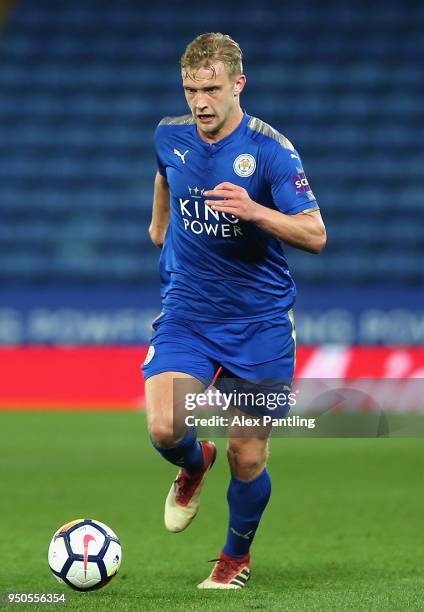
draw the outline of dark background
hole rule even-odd
[[[237,39],[243,50],[248,83],[241,102],[249,114],[258,116],[288,137],[300,151],[310,183],[320,205],[328,230],[328,247],[319,257],[288,248],[289,264],[299,288],[297,323],[301,343],[422,344],[424,337],[424,193],[422,176],[424,5],[389,0],[381,6],[362,1],[245,2],[235,6],[219,1],[205,8],[178,1],[149,4],[129,0],[61,2],[44,0],[36,2],[3,2],[0,53],[0,344],[146,343],[150,320],[159,308],[158,251],[150,244],[148,233],[155,168],[153,133],[162,116],[187,113],[180,81],[178,61],[187,43],[203,31],[222,31]]]

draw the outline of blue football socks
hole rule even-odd
[[[271,492],[271,480],[266,467],[254,480],[246,482],[241,481],[232,476],[227,493],[227,497],[230,514],[229,526],[227,534],[227,539],[223,551],[226,554],[235,557],[242,557],[248,553],[254,537],[262,515],[268,502]]]
[[[192,473],[200,471],[204,465],[204,461],[201,446],[197,440],[195,429],[193,428],[188,430],[182,439],[175,445],[167,448],[158,446],[152,439],[152,443],[155,449],[169,462],[177,466],[184,468],[187,472]]]

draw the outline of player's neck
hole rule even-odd
[[[197,128],[198,133],[200,138],[205,142],[209,144],[214,144],[231,134],[239,125],[243,118],[244,114],[243,110],[239,107],[220,129],[218,132],[209,134],[204,133]]]

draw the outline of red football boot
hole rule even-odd
[[[197,588],[204,589],[239,589],[245,586],[250,577],[251,572],[250,559],[249,553],[243,557],[232,557],[221,552],[220,558],[212,560],[217,562],[209,577],[199,584]]]
[[[165,504],[165,513],[164,518],[166,528],[172,532],[179,532],[184,530],[191,522],[196,515],[198,511],[200,503],[200,495],[204,482],[209,471],[213,465],[216,457],[216,445],[212,442],[203,440],[199,442],[201,446],[204,460],[204,466],[201,471],[190,475],[183,467],[178,473],[176,479],[173,483],[167,497]]]

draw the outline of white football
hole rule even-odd
[[[48,560],[51,571],[58,581],[66,584],[75,590],[84,591],[96,589],[103,587],[115,576],[120,566],[122,558],[122,552],[120,542],[116,534],[106,525],[96,520],[86,519],[77,519],[66,524],[56,531],[50,543],[48,554]]]

